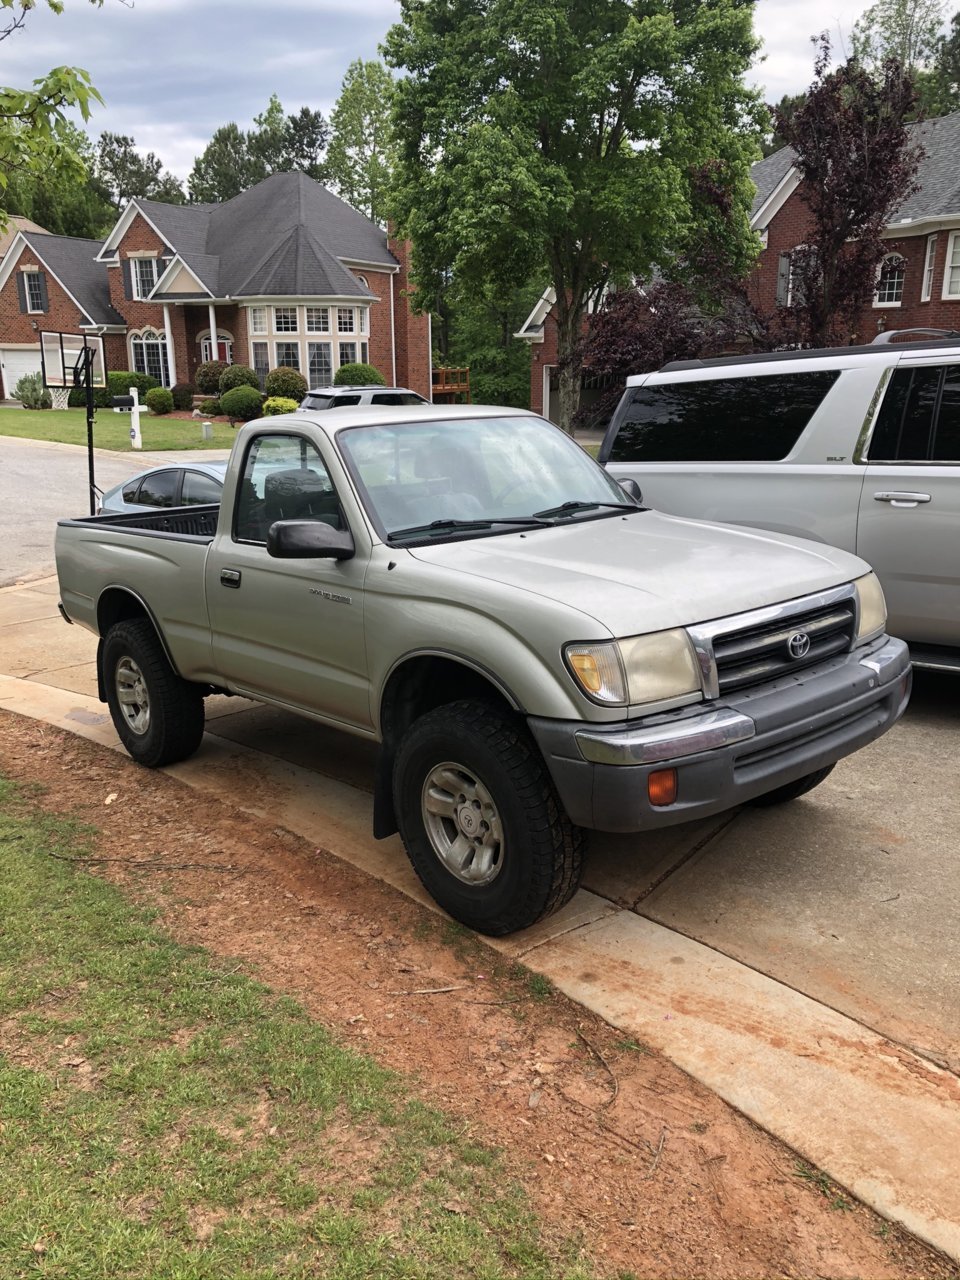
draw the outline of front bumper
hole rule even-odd
[[[604,725],[530,718],[529,723],[571,821],[583,827],[612,832],[630,832],[679,823],[716,814],[824,768],[884,734],[903,713],[910,695],[911,672],[908,648],[902,641],[884,636],[869,645],[725,699],[627,723]],[[677,800],[669,806],[653,807],[648,798],[647,775],[654,770],[674,767],[678,774]]]

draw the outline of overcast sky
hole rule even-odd
[[[215,128],[231,120],[247,127],[275,91],[288,111],[307,105],[328,113],[338,95],[344,71],[353,59],[376,57],[378,44],[399,12],[398,0],[126,0],[105,0],[102,10],[80,0],[66,0],[66,11],[58,17],[43,6],[29,15],[25,29],[0,43],[0,83],[21,86],[54,65],[79,65],[88,70],[105,100],[87,127],[93,136],[103,130],[132,135],[141,150],[154,150],[169,168],[184,179]],[[757,0],[756,23],[766,54],[751,75],[770,101],[803,88],[810,81],[812,64],[811,36],[828,28],[838,49],[868,0]]]

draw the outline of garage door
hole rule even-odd
[[[0,348],[0,367],[2,371],[5,397],[9,399],[13,398],[15,388],[20,378],[27,374],[37,373],[41,371],[40,346],[27,348]]]

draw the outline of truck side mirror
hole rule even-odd
[[[330,558],[338,560],[351,559],[355,554],[355,545],[349,530],[338,530],[321,520],[282,520],[271,524],[267,534],[267,550],[269,555],[276,558]]]
[[[642,491],[638,483],[635,479],[629,477],[617,480],[620,486],[626,494],[636,502],[638,506],[643,504]]]

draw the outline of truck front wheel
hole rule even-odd
[[[201,690],[178,676],[169,663],[152,625],[142,618],[118,623],[109,630],[104,640],[101,659],[103,679],[112,720],[123,745],[134,760],[148,767],[157,767],[182,760],[193,754],[201,742],[204,730],[204,706]]]
[[[394,803],[401,835],[418,877],[439,905],[457,920],[481,933],[497,937],[530,926],[567,902],[579,886],[585,835],[567,819],[539,751],[526,733],[507,713],[480,701],[466,700],[436,708],[415,722],[399,744],[393,778]]]

